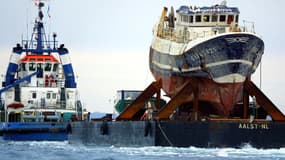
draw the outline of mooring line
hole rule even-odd
[[[161,132],[162,133],[164,137],[167,141],[169,144],[169,146],[170,144],[172,148],[174,146],[169,139],[163,130],[160,124],[159,120],[157,120],[158,126],[160,128]]]

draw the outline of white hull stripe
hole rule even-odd
[[[206,64],[206,67],[211,67],[225,64],[232,63],[242,63],[247,65],[252,66],[253,63],[250,61],[239,59],[231,59],[233,60],[228,60],[217,62],[212,63],[208,64]]]
[[[252,66],[252,62],[244,60],[240,60],[239,59],[235,60],[228,60],[217,62],[206,64],[206,67],[212,67],[225,64],[236,63],[242,63],[247,65]],[[162,64],[156,61],[152,61],[153,64],[162,69],[176,71],[176,72],[180,72],[180,70],[176,67],[174,67],[170,65]],[[193,67],[185,69],[182,68],[181,72],[188,72],[192,71],[201,70],[201,67],[199,66],[195,67]]]
[[[246,78],[242,75],[240,74],[234,73],[236,74],[231,74],[216,78],[212,79],[216,82],[219,83],[239,83],[244,82]]]

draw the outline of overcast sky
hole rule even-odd
[[[112,112],[114,98],[116,94],[116,90],[127,89],[141,90],[148,86],[153,80],[148,65],[148,53],[152,38],[152,28],[159,18],[163,7],[169,7],[174,6],[175,10],[181,5],[204,6],[208,6],[220,3],[221,0],[151,0],[58,0],[48,0],[44,9],[44,14],[46,14],[49,5],[51,18],[45,17],[46,32],[51,33],[56,32],[58,36],[58,40],[62,43],[69,49],[71,58],[75,72],[78,77],[78,86],[83,104],[91,111],[97,111]],[[239,7],[240,13],[240,20],[255,21],[255,30],[262,37],[265,42],[265,54],[262,61],[262,89],[281,109],[285,108],[285,78],[282,65],[285,61],[284,50],[285,23],[284,22],[284,12],[285,0],[279,0],[269,1],[267,0],[227,0],[228,6]],[[27,32],[31,35],[32,27],[32,22],[34,21],[36,10],[31,0],[1,0],[0,7],[0,74],[5,74],[12,48],[16,43],[20,42],[22,36],[26,38]],[[259,67],[257,71],[253,76],[253,80],[259,85]]]

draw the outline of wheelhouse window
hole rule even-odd
[[[218,18],[218,16],[216,15],[212,15],[212,22],[217,22]]]
[[[189,16],[189,22],[192,23],[193,23],[193,16]]]
[[[226,16],[224,15],[220,15],[220,22],[225,22],[226,18]]]
[[[29,71],[35,71],[36,69],[36,64],[34,63],[29,63]]]
[[[238,23],[239,17],[239,15],[236,15],[235,20],[236,23]]]
[[[186,23],[188,23],[189,19],[189,16],[187,15],[182,15],[182,21]]]
[[[45,66],[45,71],[51,71],[51,67],[52,67],[51,63],[46,63]]]
[[[234,16],[232,15],[228,15],[227,24],[231,24],[233,20]]]
[[[185,23],[193,23],[193,16],[191,15],[192,16],[186,15],[181,15],[181,21]]]
[[[54,64],[53,67],[53,72],[56,72],[58,67],[58,64]]]
[[[203,22],[210,22],[210,16],[208,15],[204,15],[203,18]]]
[[[43,63],[42,65],[42,63],[38,63],[37,66],[37,70],[42,70]]]
[[[195,20],[197,22],[201,22],[201,15],[196,15]]]

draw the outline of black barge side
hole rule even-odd
[[[224,121],[220,120],[218,121],[141,121],[124,121],[102,122],[76,122],[72,123],[72,133],[69,138],[70,143],[81,143],[89,145],[120,146],[142,146],[140,147],[149,146],[162,146],[185,147],[193,146],[198,147],[230,147],[239,148],[247,144],[257,148],[280,148],[285,147],[285,136],[283,135],[285,131],[285,122],[261,121],[252,122],[244,121]]]

